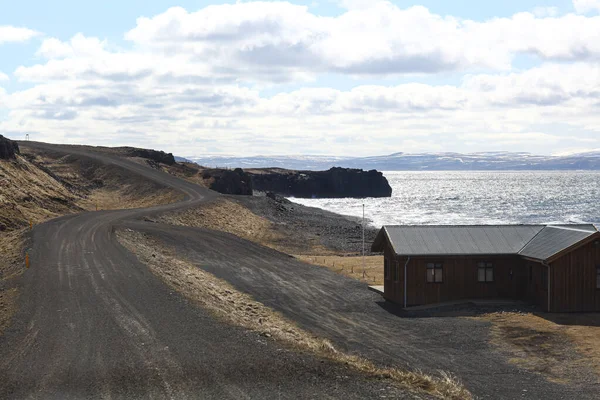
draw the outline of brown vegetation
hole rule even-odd
[[[199,306],[204,308],[228,322],[257,332],[266,337],[326,359],[344,364],[351,368],[374,378],[389,379],[402,387],[412,391],[425,392],[440,398],[453,399],[470,399],[471,395],[456,379],[447,374],[443,374],[439,377],[433,377],[419,372],[379,367],[370,361],[354,355],[346,354],[338,350],[328,341],[317,337],[303,330],[280,314],[261,303],[256,301],[250,296],[238,291],[226,282],[175,256],[174,252],[148,236],[131,230],[117,231],[117,236],[121,243],[132,252],[159,277],[175,290],[180,292]]]
[[[496,312],[474,318],[492,322],[491,335],[491,342],[500,350],[506,352],[512,362],[524,368],[542,374],[549,380],[555,382],[577,382],[581,380],[592,380],[596,383],[600,382],[600,316],[596,314],[579,315],[575,314],[551,314],[543,313],[539,315],[528,313],[504,312]]]
[[[363,272],[363,257],[359,256],[345,256],[341,255],[333,256],[307,255],[295,255],[294,257],[305,262],[326,267],[333,271],[341,274],[372,285],[383,285],[384,278],[383,275],[383,256],[365,256],[365,262],[364,275]]]
[[[204,205],[182,211],[178,211],[162,215],[158,219],[160,222],[184,226],[199,227],[227,232],[248,240],[253,241],[262,245],[285,251],[285,249],[277,245],[282,236],[273,230],[273,224],[268,220],[253,213],[248,209],[233,201],[223,199],[219,199]]]

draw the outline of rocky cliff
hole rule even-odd
[[[153,150],[137,148],[128,147],[121,148],[126,155],[132,157],[139,157],[148,159],[154,161],[158,163],[163,163],[167,165],[172,165],[175,163],[175,159],[172,153],[166,153],[162,151]]]
[[[20,154],[19,148],[17,142],[11,140],[0,135],[0,159],[16,159],[16,154]]]
[[[286,196],[305,198],[336,198],[351,197],[355,198],[372,197],[391,197],[392,190],[387,180],[381,172],[375,170],[365,171],[358,169],[352,169],[335,167],[325,171],[299,171],[277,170],[252,170],[251,174],[253,190],[267,192],[274,192]]]
[[[203,171],[203,179],[209,183],[209,188],[223,194],[242,195],[253,195],[253,190],[252,181],[250,176],[240,168],[236,168],[235,170],[209,169]]]

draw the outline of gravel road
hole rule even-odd
[[[124,160],[77,150],[76,154],[118,166],[186,193],[185,202],[139,210],[100,211],[59,218],[36,227],[33,234],[32,267],[22,276],[22,307],[0,341],[0,398],[340,398],[409,397],[399,392],[390,393],[386,384],[356,376],[338,365],[286,350],[247,331],[220,323],[173,292],[115,241],[114,229],[129,228],[146,232],[179,251],[182,256],[300,324],[302,328],[332,340],[337,347],[387,364],[433,371],[444,370],[454,372],[477,397],[499,399],[597,399],[597,386],[590,385],[575,386],[548,382],[543,376],[518,368],[488,344],[489,324],[460,318],[412,318],[367,290],[365,285],[322,268],[302,263],[284,254],[222,232],[148,222],[142,217],[201,204],[217,194],[166,174]],[[27,142],[29,146],[58,149],[62,147]]]
[[[143,216],[189,207],[214,198],[217,194],[172,176],[123,159],[75,148],[27,142],[23,147],[60,151],[116,165],[140,176],[180,190],[187,197],[183,202],[146,209],[90,212],[58,218],[35,227],[32,233],[31,266],[23,275],[20,282],[20,309],[0,340],[0,399],[67,399],[98,398],[115,399],[258,398],[262,399],[309,398],[343,398],[356,399],[374,397],[409,398],[413,396],[389,387],[388,383],[364,378],[339,365],[290,351],[249,331],[224,324],[189,303],[181,296],[170,289],[115,240],[114,226]]]

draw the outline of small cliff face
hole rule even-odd
[[[18,143],[0,135],[0,159],[15,159],[17,154],[20,154]]]
[[[277,193],[286,196],[305,198],[339,198],[350,197],[354,198],[375,197],[391,197],[392,188],[381,172],[375,170],[365,171],[358,169],[353,169],[334,167],[327,171],[264,171],[260,173],[251,173],[254,190]]]
[[[208,169],[203,172],[203,179],[210,181],[209,188],[223,194],[242,195],[253,195],[253,187],[250,175],[245,172],[240,168],[236,168],[235,170]]]
[[[129,147],[122,148],[124,149],[126,155],[132,157],[139,157],[148,159],[158,163],[162,163],[167,165],[171,165],[175,164],[175,159],[172,153],[166,153],[162,151],[153,150],[137,148]]]

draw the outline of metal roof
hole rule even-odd
[[[464,225],[458,226],[444,225],[405,226],[391,225],[382,227],[372,247],[372,251],[381,251],[387,238],[395,253],[401,255],[413,256],[454,255],[522,255],[528,257],[545,260],[598,232],[593,225],[558,225],[554,226],[534,225]]]
[[[548,226],[544,228],[518,253],[523,256],[542,260],[546,260],[568,248],[577,244],[595,234],[597,232],[592,224],[593,231],[587,227],[583,228],[579,226]]]

